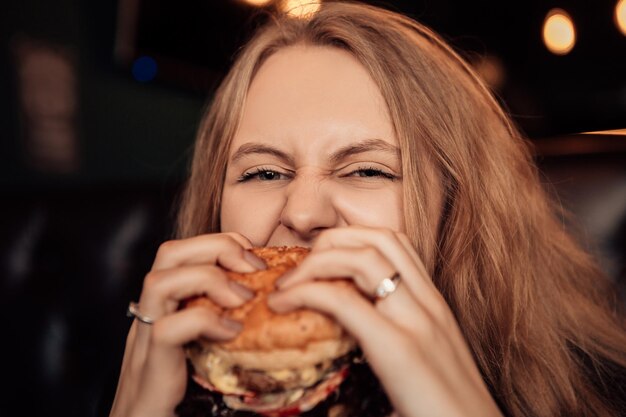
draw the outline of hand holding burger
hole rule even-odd
[[[250,250],[267,264],[267,269],[250,273],[226,272],[229,278],[253,291],[256,296],[244,304],[234,308],[226,308],[219,306],[206,297],[198,297],[188,300],[184,305],[185,309],[202,305],[216,314],[243,323],[243,328],[236,338],[225,342],[198,340],[189,344],[186,351],[195,371],[193,379],[204,388],[223,395],[223,400],[228,407],[238,410],[245,410],[273,416],[297,415],[312,408],[337,389],[346,376],[351,353],[355,347],[355,341],[334,320],[323,314],[304,308],[284,314],[277,314],[268,308],[266,301],[267,295],[275,290],[276,280],[299,264],[308,253],[308,249],[297,247],[279,247],[275,248],[255,248]]]
[[[165,242],[160,246],[151,269],[145,277],[135,316],[139,315],[145,320],[134,320],[128,335],[116,394],[110,413],[110,417],[170,417],[175,415],[175,409],[184,397],[188,376],[183,346],[197,339],[226,341],[235,338],[241,329],[241,324],[227,320],[202,307],[193,307],[179,310],[180,302],[200,294],[205,295],[217,304],[226,308],[241,306],[255,296],[252,292],[233,283],[226,274],[225,270],[247,273],[265,269],[265,264],[248,251],[252,246],[248,239],[237,233],[216,233]]]

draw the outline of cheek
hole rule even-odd
[[[282,204],[282,198],[274,193],[260,192],[256,193],[242,192],[244,190],[237,190],[225,187],[222,197],[221,217],[221,232],[237,232],[248,238],[255,246],[259,245],[268,240],[279,221]]]
[[[341,193],[335,193],[335,205],[342,214],[342,216],[348,225],[359,225],[373,227],[384,227],[399,232],[405,232],[405,224],[403,214],[403,201],[401,187],[400,185],[394,185],[390,187],[374,191],[370,190],[366,191],[362,190],[349,190],[343,189]]]

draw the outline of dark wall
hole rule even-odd
[[[0,184],[10,187],[18,184],[131,183],[179,182],[184,176],[189,150],[208,94],[189,91],[163,83],[148,83],[135,80],[130,69],[116,62],[114,49],[117,20],[117,2],[53,1],[8,1],[0,15],[1,44],[0,57]],[[47,151],[37,149],[41,144],[33,139],[28,127],[33,123],[23,103],[24,83],[20,78],[20,51],[37,49],[59,55],[68,62],[69,73],[59,75],[72,77],[72,81],[61,85],[66,90],[59,92],[75,102],[73,111],[66,121],[73,132],[72,147],[76,156],[64,167],[41,161],[40,154]],[[54,99],[54,80],[47,87]]]

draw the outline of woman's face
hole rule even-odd
[[[254,246],[289,245],[310,246],[318,234],[325,229],[350,225],[360,225],[404,231],[401,166],[398,144],[382,95],[374,82],[358,61],[345,51],[327,47],[295,46],[278,51],[263,64],[250,86],[241,123],[230,150],[221,208],[221,232],[239,232],[248,238]]]

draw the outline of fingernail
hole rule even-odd
[[[265,263],[259,258],[252,253],[246,250],[245,250],[243,255],[247,262],[259,270],[263,270],[267,269],[267,267]]]
[[[220,320],[221,325],[228,329],[238,332],[242,330],[243,326],[240,322],[233,320],[230,319],[226,317],[221,317]]]
[[[239,283],[235,281],[230,280],[229,283],[230,288],[242,298],[245,300],[250,300],[256,295],[253,291]]]
[[[283,287],[285,283],[289,278],[289,277],[293,275],[293,270],[289,270],[291,271],[288,271],[278,278],[275,282],[275,286],[279,289]]]
[[[275,312],[280,313],[282,313],[290,311],[290,309],[289,304],[285,304],[285,302],[276,304],[276,298],[279,295],[275,293],[271,293],[267,295],[267,303],[269,308]]]
[[[267,296],[267,303],[269,308],[273,310],[274,310],[274,306],[273,303],[276,295],[273,293],[269,293]]]
[[[266,297],[266,301],[268,305],[269,306],[271,307],[272,300],[274,299],[274,293],[268,293]]]

